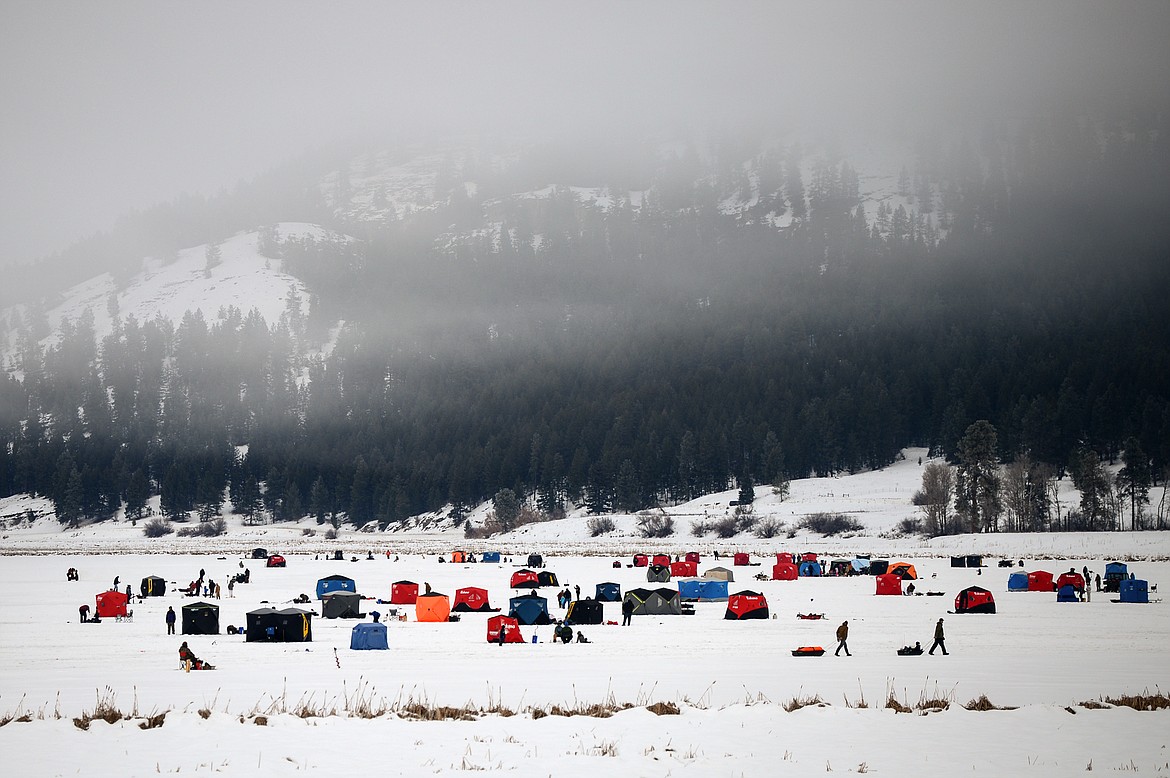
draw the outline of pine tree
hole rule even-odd
[[[1138,528],[1137,518],[1140,514],[1144,505],[1148,504],[1152,477],[1149,460],[1136,437],[1131,436],[1125,442],[1122,454],[1123,466],[1117,474],[1116,479],[1117,488],[1123,499],[1128,500],[1131,516],[1131,531]]]
[[[958,447],[958,464],[956,478],[956,510],[966,520],[968,531],[974,533],[998,530],[998,521],[1001,510],[997,452],[997,435],[994,426],[986,420],[980,420],[969,426]]]

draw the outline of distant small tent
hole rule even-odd
[[[653,555],[650,561],[653,564],[669,566],[672,562],[671,555],[659,553]]]
[[[729,596],[724,618],[730,620],[765,619],[769,618],[768,602],[762,593],[745,590]]]
[[[538,595],[529,594],[510,598],[508,616],[525,625],[543,625],[551,622],[548,610],[547,599]]]
[[[1052,573],[1042,570],[1027,572],[1028,584],[1028,591],[1041,591],[1050,592],[1055,591],[1055,586]]]
[[[280,555],[272,555],[267,558],[266,567],[271,568],[283,568],[287,566],[286,559]]]
[[[365,614],[361,613],[361,596],[355,592],[337,590],[328,592],[321,597],[321,614],[323,618],[364,618]]]
[[[800,561],[818,561],[818,557],[817,553],[813,552],[805,552],[800,555]]]
[[[723,580],[702,580],[700,583],[700,594],[699,599],[704,602],[725,601],[728,599],[728,582]]]
[[[632,559],[633,566],[638,567],[644,567],[648,565],[650,560],[648,556],[644,554],[635,554]]]
[[[702,577],[706,579],[734,582],[734,574],[730,569],[723,567],[711,567],[703,573]]]
[[[968,555],[964,556],[951,556],[951,568],[978,568],[983,566],[983,559],[982,555]]]
[[[491,608],[487,590],[479,587],[464,587],[456,590],[454,602],[451,609],[454,612],[496,612],[500,609]]]
[[[795,565],[798,564],[798,560],[797,555],[785,552],[781,552],[775,554],[777,563],[786,563]]]
[[[668,566],[656,563],[648,566],[646,576],[647,582],[657,582],[662,583],[669,582],[671,578],[671,572]]]
[[[1128,568],[1126,564],[1118,562],[1110,562],[1105,565],[1105,574],[1103,578],[1103,589],[1107,592],[1118,592],[1120,582],[1128,579]]]
[[[652,590],[639,588],[628,591],[625,596],[625,600],[632,600],[634,604],[634,615],[681,615],[681,599],[678,591],[666,588],[660,588]]]
[[[269,555],[267,550],[263,548],[257,547],[252,550],[251,555],[251,559],[267,559]]]
[[[528,569],[522,569],[513,573],[510,579],[510,588],[530,588],[539,586],[539,579],[538,575],[535,571]]]
[[[451,611],[451,605],[449,597],[445,594],[434,592],[418,596],[415,603],[416,617],[417,622],[448,622]]]
[[[852,560],[850,564],[854,574],[869,574],[870,559],[859,557]]]
[[[414,604],[418,595],[418,584],[411,581],[402,580],[391,584],[391,596],[390,600],[391,604]]]
[[[1075,589],[1070,583],[1057,588],[1057,602],[1079,602],[1079,598]]]
[[[532,553],[528,555],[527,563],[528,567],[535,568],[540,568],[544,566],[544,561],[542,555],[537,553]]]
[[[689,561],[680,561],[678,562],[673,562],[669,565],[669,569],[671,577],[692,577],[697,575],[697,563]]]
[[[819,562],[806,560],[801,562],[798,568],[798,575],[801,577],[818,577],[822,575],[822,569]]]
[[[496,551],[487,551],[482,554],[481,558],[481,562],[486,563],[499,563],[501,560],[500,552]]]
[[[219,606],[211,603],[203,602],[196,602],[185,605],[181,608],[181,633],[185,635],[214,635],[219,634]]]
[[[311,624],[312,612],[296,608],[277,609],[273,608],[262,608],[247,613],[246,642],[312,642]]]
[[[692,579],[676,579],[676,584],[678,588],[681,600],[687,602],[696,602],[700,600],[701,589],[703,582],[698,579],[690,578]]]
[[[746,566],[750,565],[750,555],[743,552],[734,553],[733,562],[733,566]]]
[[[1127,579],[1119,581],[1119,598],[1118,602],[1125,603],[1133,603],[1142,604],[1149,603],[1148,590],[1148,581],[1140,579]]]
[[[916,580],[918,577],[914,565],[906,562],[898,562],[890,565],[887,573],[897,575],[904,580]]]
[[[1078,591],[1083,591],[1085,587],[1086,583],[1082,574],[1074,571],[1070,571],[1062,574],[1057,578],[1056,583],[1058,590],[1067,585]]]
[[[558,578],[555,573],[547,570],[542,570],[537,573],[537,579],[536,586],[538,587],[559,586]]]
[[[875,576],[885,574],[889,571],[889,561],[884,559],[875,559],[870,561],[868,568],[868,573]]]
[[[695,564],[700,564],[700,556],[699,552],[691,551],[686,553],[684,557],[684,561]]]
[[[953,568],[964,568],[966,565],[966,558],[963,556],[951,556],[950,561],[950,566]]]
[[[884,574],[874,577],[876,588],[875,595],[902,595],[902,580],[899,576],[892,574]]]
[[[340,549],[335,549],[332,559],[335,561],[344,561],[344,552]]]
[[[853,569],[848,559],[835,559],[830,562],[828,575],[836,577],[847,576],[853,574]]]
[[[991,592],[981,587],[972,586],[963,590],[955,597],[955,614],[972,613],[979,613],[994,614],[996,610],[994,598]]]
[[[792,581],[797,579],[799,575],[798,567],[790,562],[778,562],[773,565],[772,578],[774,580]]]
[[[1010,574],[1008,578],[1008,590],[1018,592],[1028,590],[1028,574],[1024,572],[1016,572]]]
[[[386,625],[381,623],[365,622],[354,625],[351,634],[350,650],[387,650],[388,646]]]
[[[339,575],[331,575],[318,580],[316,586],[316,595],[317,599],[322,599],[324,595],[333,592],[342,591],[357,592],[356,584],[354,580],[345,576]]]
[[[453,551],[451,555],[451,563],[462,563],[466,561],[467,555],[462,551]]]
[[[598,625],[603,623],[603,604],[595,600],[575,600],[570,603],[564,620],[566,624],[577,625]]]
[[[166,591],[166,582],[163,578],[156,576],[149,576],[142,579],[140,586],[140,593],[142,597],[161,596],[165,595]]]
[[[486,638],[488,643],[500,643],[501,631],[503,634],[503,643],[521,643],[525,642],[520,630],[520,625],[517,619],[508,616],[498,615],[487,619],[487,633]]]
[[[618,583],[610,582],[604,582],[596,585],[595,590],[595,599],[602,602],[620,602],[622,598],[621,595],[621,588]]]
[[[101,618],[114,618],[127,616],[128,598],[124,591],[110,590],[96,594],[95,614]]]

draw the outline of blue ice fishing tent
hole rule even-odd
[[[698,579],[692,578],[690,579],[676,579],[679,591],[680,599],[684,601],[698,601],[701,597],[702,582]]]
[[[548,612],[547,599],[538,595],[529,594],[510,598],[508,616],[515,619],[521,625],[548,624],[552,622]]]
[[[1075,588],[1070,584],[1066,584],[1058,589],[1057,594],[1057,602],[1078,602],[1079,600]]]
[[[728,582],[720,580],[702,580],[699,596],[700,601],[708,602],[715,601],[727,601],[729,596],[728,593]]]
[[[496,551],[490,551],[488,552],[484,552],[481,557],[481,562],[488,563],[499,563],[501,560],[500,552]]]
[[[870,565],[870,559],[866,558],[859,558],[861,557],[852,560],[850,564],[855,574],[862,574],[867,573]]]
[[[595,599],[602,602],[620,602],[622,599],[620,584],[612,582],[604,582],[596,585],[595,592]]]
[[[1148,584],[1146,580],[1134,579],[1126,579],[1119,582],[1119,602],[1126,603],[1148,603]]]
[[[800,563],[798,570],[798,575],[802,577],[818,577],[822,575],[822,569],[820,564],[815,561],[805,561]]]
[[[1028,591],[1028,578],[1027,573],[1021,572],[1017,572],[1009,575],[1007,587],[1009,591]]]
[[[339,575],[331,575],[318,580],[316,587],[316,595],[317,599],[322,599],[325,594],[341,591],[346,591],[356,593],[356,584],[354,580],[345,576]]]
[[[384,650],[388,649],[386,626],[382,623],[364,622],[355,625],[352,630],[350,649],[355,650]]]

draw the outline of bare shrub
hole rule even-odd
[[[707,521],[693,521],[691,524],[691,534],[695,537],[702,537],[711,533],[713,529],[711,522]]]
[[[145,537],[150,538],[156,538],[165,536],[171,534],[175,531],[171,523],[164,519],[159,518],[147,521],[144,525],[143,530]]]
[[[162,712],[157,714],[145,717],[143,721],[139,723],[139,728],[145,730],[163,727],[165,720],[166,712]]]
[[[1015,710],[1015,706],[1000,706],[993,704],[985,694],[981,694],[979,697],[971,700],[963,706],[966,710],[977,711],[1004,710]]]
[[[327,540],[336,540],[338,536],[338,530],[335,528],[331,528],[325,532],[324,538]]]
[[[591,537],[597,537],[615,530],[615,523],[611,517],[593,517],[588,520],[587,527]]]
[[[223,518],[219,518],[205,522],[202,522],[196,525],[180,528],[177,533],[179,537],[216,537],[226,534],[227,527]]]
[[[1103,700],[1110,705],[1122,707],[1128,707],[1138,711],[1151,711],[1170,708],[1170,697],[1163,693],[1147,694],[1133,694],[1116,697],[1107,697]]]
[[[718,537],[724,539],[732,538],[739,533],[739,521],[734,517],[727,517],[715,522],[714,526],[714,530]]]
[[[791,712],[809,706],[822,706],[827,705],[820,697],[819,695],[805,696],[796,695],[783,704],[784,711]]]
[[[750,508],[746,511],[741,511],[737,508],[735,516],[737,529],[741,532],[751,532],[758,522],[758,517],[751,513]]]
[[[659,716],[666,715],[678,715],[680,710],[677,704],[670,702],[659,702],[647,706],[647,710]]]
[[[757,537],[764,539],[768,539],[776,537],[784,532],[784,523],[775,518],[769,517],[758,522],[753,529],[753,533]]]
[[[855,532],[863,529],[863,525],[855,519],[845,514],[821,512],[804,516],[799,523],[800,527],[825,536],[831,536],[848,532]]]
[[[302,536],[312,537],[316,535],[316,530],[311,528],[302,528]]]
[[[674,522],[672,517],[661,515],[645,515],[639,517],[638,522],[639,534],[644,538],[662,538],[669,537],[674,534]]]
[[[921,519],[917,517],[908,517],[901,520],[898,525],[898,530],[901,535],[907,536],[924,534],[923,523]]]

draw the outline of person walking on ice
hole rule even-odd
[[[848,631],[848,621],[846,620],[837,628],[836,637],[839,642],[834,656],[838,656],[843,648],[847,656],[851,656],[847,645]]]
[[[936,648],[941,648],[944,656],[948,654],[945,644],[945,639],[943,623],[943,618],[939,618],[936,624],[934,635],[934,641],[928,652],[932,656]]]

